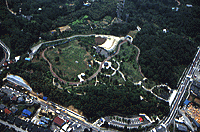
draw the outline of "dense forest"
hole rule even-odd
[[[105,29],[92,31],[95,33],[103,33],[108,32],[113,35],[122,36],[126,35],[131,30],[135,30],[138,24],[142,29],[136,36],[133,43],[141,49],[141,54],[139,60],[143,73],[148,78],[159,83],[168,83],[172,88],[176,88],[177,81],[184,69],[186,67],[191,63],[200,41],[200,20],[199,14],[200,10],[197,2],[193,0],[188,1],[184,0],[180,0],[181,4],[180,7],[177,2],[172,0],[126,0],[121,18],[124,22],[112,25]],[[34,43],[38,42],[40,36],[42,36],[44,40],[57,39],[58,35],[51,35],[47,32],[60,26],[66,25],[71,22],[82,17],[84,15],[88,15],[90,20],[99,20],[109,15],[113,18],[117,16],[116,11],[116,1],[112,0],[100,0],[97,2],[93,2],[90,7],[83,6],[83,0],[68,0],[64,1],[60,0],[46,0],[42,1],[36,0],[8,0],[9,7],[15,12],[18,12],[21,7],[21,13],[28,16],[32,16],[30,20],[24,18],[18,13],[16,16],[11,14],[6,8],[5,0],[0,0],[0,30],[1,40],[11,48],[11,58],[13,58],[17,55],[21,55],[27,52]],[[4,71],[1,75],[1,82],[6,73],[8,72],[22,76],[33,87],[35,92],[42,92],[51,99],[51,100],[67,106],[71,104],[83,111],[87,117],[93,120],[98,117],[113,114],[109,112],[111,111],[124,114],[133,114],[133,112],[139,113],[137,112],[155,113],[164,110],[163,115],[165,115],[169,111],[163,107],[169,106],[163,104],[158,107],[160,108],[152,108],[152,106],[156,106],[157,100],[149,94],[144,92],[144,96],[148,98],[148,103],[144,101],[139,102],[137,93],[142,91],[141,89],[131,84],[125,88],[123,87],[108,87],[107,90],[104,85],[97,89],[93,87],[87,87],[83,90],[88,92],[87,96],[80,97],[75,94],[70,94],[57,90],[56,87],[52,86],[52,76],[45,61],[37,63],[26,62],[22,60],[10,66],[10,71]],[[65,32],[66,36],[79,33],[85,33],[75,28],[73,31]],[[188,3],[193,5],[193,7],[189,8],[185,6]],[[178,7],[178,11],[172,10],[172,7]],[[44,38],[44,33],[49,34],[48,37]],[[167,29],[167,33],[163,33],[163,29]],[[135,90],[126,91],[131,88],[134,88]],[[126,22],[126,14],[129,14]],[[83,106],[80,104],[86,104]],[[71,4],[74,6],[69,6]]]
[[[4,52],[2,48],[0,48],[0,52],[1,56],[0,57],[0,62],[2,60],[4,56]]]
[[[64,105],[62,106],[67,106],[72,105],[82,111],[83,111],[84,115],[90,120],[88,121],[94,121],[99,118],[103,116],[113,115],[116,114],[120,114],[124,116],[138,115],[140,113],[145,113],[148,115],[159,115],[160,118],[167,115],[169,111],[168,103],[165,102],[158,99],[151,94],[143,90],[140,86],[136,86],[131,82],[127,81],[125,86],[111,86],[101,85],[97,87],[95,86],[85,86],[78,89],[73,88],[73,89],[70,95],[66,90],[60,90],[53,86],[52,83],[53,77],[48,69],[45,61],[36,63],[27,62],[23,60],[20,60],[19,63],[16,63],[10,66],[10,72],[20,76],[24,78],[28,82],[35,92],[41,93],[41,92],[51,100],[58,103]],[[76,92],[82,93],[86,91],[86,95],[82,96],[76,95]],[[144,97],[144,100],[140,100],[140,95]]]
[[[128,23],[136,22],[142,29],[136,36],[133,43],[139,47],[141,51],[141,55],[139,59],[140,64],[144,75],[158,83],[168,83],[171,87],[176,88],[176,84],[184,69],[186,67],[191,63],[199,45],[200,40],[199,36],[200,26],[199,12],[200,12],[199,6],[194,3],[184,1],[180,1],[181,5],[179,7],[176,1],[163,0],[165,1],[156,0],[142,1],[139,0],[134,2],[129,0],[130,1],[126,1],[125,9],[125,13],[129,14]],[[189,3],[193,5],[192,9],[184,6]],[[180,9],[177,11],[172,10],[172,7],[177,7]],[[167,33],[163,33],[162,29],[167,29]]]

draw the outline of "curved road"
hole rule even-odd
[[[0,45],[3,49],[4,51],[4,55],[5,53],[4,57],[0,63],[0,67],[4,62],[5,64],[5,61],[9,61],[10,59],[10,50],[0,39]]]

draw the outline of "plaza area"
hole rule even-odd
[[[114,51],[116,47],[120,40],[124,40],[124,37],[118,37],[110,35],[95,35],[95,39],[97,37],[105,38],[106,40],[103,44],[99,45],[98,46],[102,48],[103,48],[109,52]]]

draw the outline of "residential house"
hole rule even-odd
[[[27,130],[30,132],[32,131],[33,127],[33,126],[30,122],[27,127]]]
[[[186,99],[184,102],[184,105],[187,106],[190,102],[190,101]]]
[[[47,101],[47,97],[43,96],[43,100]]]
[[[9,115],[9,114],[13,113],[9,110],[7,109],[9,108],[5,108],[4,110],[5,114]]]
[[[32,132],[39,132],[38,127],[35,125],[33,125],[33,127]]]
[[[30,61],[32,59],[28,58],[25,58],[25,60]]]
[[[9,117],[8,115],[7,121],[8,123],[13,124],[14,124],[15,117],[11,115]]]
[[[194,7],[190,4],[186,4],[187,7]]]
[[[183,132],[187,132],[187,127],[181,124],[176,123],[176,126],[178,130]]]
[[[10,109],[12,113],[15,113],[17,111],[19,111],[17,110],[19,109],[14,106],[13,105]]]
[[[195,123],[195,124],[199,129],[200,125],[195,119],[191,119],[193,120],[193,123]]]
[[[20,127],[22,123],[21,121],[23,121],[17,117],[15,120],[15,125],[18,127]]]
[[[65,123],[65,121],[57,116],[58,117],[54,118],[53,122],[60,127]]]
[[[28,110],[26,109],[25,108],[22,112],[22,116],[26,116],[25,117],[29,116],[29,118],[32,113]]]
[[[139,119],[141,123],[143,121],[144,120],[140,117]]]
[[[10,98],[12,102],[16,102],[17,101],[17,97],[15,96],[13,96]]]
[[[5,94],[0,92],[0,97],[3,97],[4,95]]]
[[[16,56],[15,59],[16,63],[20,58],[20,56]]]
[[[4,65],[2,66],[7,66],[9,64],[6,62],[2,64]]]
[[[28,123],[24,120],[20,121],[22,122],[22,129],[25,130],[26,130],[26,129],[28,125]]]
[[[0,110],[4,110],[6,107],[4,104],[0,104]]]
[[[24,103],[25,101],[24,97],[23,96],[20,96],[19,98],[18,96],[17,103]]]
[[[8,103],[10,100],[11,99],[7,96],[4,96],[2,99],[3,103]]]

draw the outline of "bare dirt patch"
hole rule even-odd
[[[95,43],[98,45],[100,45],[104,43],[105,43],[106,39],[105,38],[97,37],[95,39]]]
[[[58,27],[60,30],[60,32],[66,31],[70,31],[71,29],[71,27],[67,25],[62,27]],[[54,30],[51,30],[51,32],[56,32],[55,28]]]
[[[196,103],[200,105],[200,99],[199,98],[195,98],[194,101]]]
[[[75,106],[71,105],[67,107],[69,109],[77,113],[82,116],[83,116],[83,112],[73,107]]]
[[[133,38],[135,38],[136,35],[138,31],[136,30],[132,31],[131,31],[127,34],[129,35]]]

